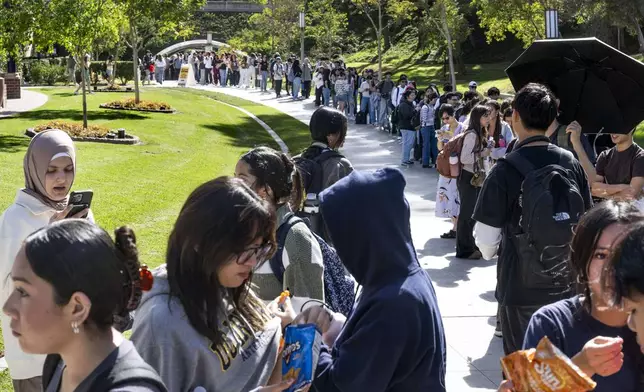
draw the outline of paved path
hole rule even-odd
[[[23,88],[21,92],[21,98],[17,99],[7,100],[7,107],[0,109],[0,118],[10,117],[20,113],[35,109],[45,104],[48,100],[48,96],[38,92]]]
[[[422,169],[419,165],[403,170],[407,181],[406,195],[411,207],[411,223],[413,239],[422,265],[430,274],[434,282],[445,327],[448,345],[447,392],[486,391],[495,391],[501,379],[499,359],[502,355],[501,339],[493,337],[497,304],[494,298],[494,291],[496,279],[496,263],[486,261],[470,261],[455,259],[455,240],[443,240],[438,237],[450,228],[451,224],[434,216],[436,188],[438,176],[434,169]],[[398,167],[401,145],[384,132],[380,132],[370,127],[350,124],[346,142],[343,151],[357,170],[372,170],[386,166]],[[313,101],[293,101],[289,98],[275,99],[275,94],[265,94],[252,90],[207,87],[209,89],[257,102],[280,110],[308,124],[314,108]]]

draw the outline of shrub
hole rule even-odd
[[[173,110],[169,104],[161,102],[147,101],[141,101],[137,105],[134,98],[125,99],[109,102],[101,105],[101,107],[110,108],[121,109],[140,110],[163,111],[168,111]]]
[[[126,85],[128,81],[134,81],[134,76],[133,65],[132,61],[118,61],[116,64],[116,78],[118,78],[122,85]]]
[[[50,121],[50,122],[36,126],[33,130],[37,133],[49,129],[58,129],[63,131],[74,137],[99,137],[97,138],[105,137],[109,131],[109,129],[103,126],[97,125],[89,125],[88,129],[84,129],[82,123],[76,123],[64,121]]]
[[[28,75],[25,79],[34,85],[40,85],[44,84],[52,86],[59,82],[65,81],[65,67],[55,64],[51,64],[47,61],[36,61],[25,67]]]

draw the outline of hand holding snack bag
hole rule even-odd
[[[314,324],[305,324],[301,325],[291,325],[286,328],[284,336],[284,348],[282,352],[282,378],[284,381],[289,380],[295,380],[286,391],[289,392],[297,392],[306,391],[312,382],[315,375],[320,349],[322,338],[320,333]]]
[[[535,349],[517,351],[503,358],[501,362],[504,373],[512,383],[515,391],[528,392],[553,392],[557,391],[574,392],[583,392],[592,391],[597,384],[582,371],[564,354],[544,336]]]
[[[574,363],[590,377],[597,374],[603,377],[608,377],[618,372],[622,367],[624,362],[623,345],[623,339],[620,337],[615,338],[598,336],[587,342],[580,353],[576,355],[572,359]]]

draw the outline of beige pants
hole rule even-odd
[[[12,380],[14,389],[15,392],[42,392],[43,388],[42,383],[42,377],[34,377],[34,378],[18,380]]]

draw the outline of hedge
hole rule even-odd
[[[53,85],[58,82],[67,82],[66,58],[58,59],[47,59],[27,61],[22,66],[22,72],[23,80],[32,85]],[[123,85],[130,81],[134,80],[133,74],[132,61],[116,61],[116,79]],[[90,85],[97,85],[100,81],[105,80],[106,72],[106,63],[103,61],[91,62],[90,69]],[[76,68],[76,81],[80,83],[81,77],[79,67]]]

